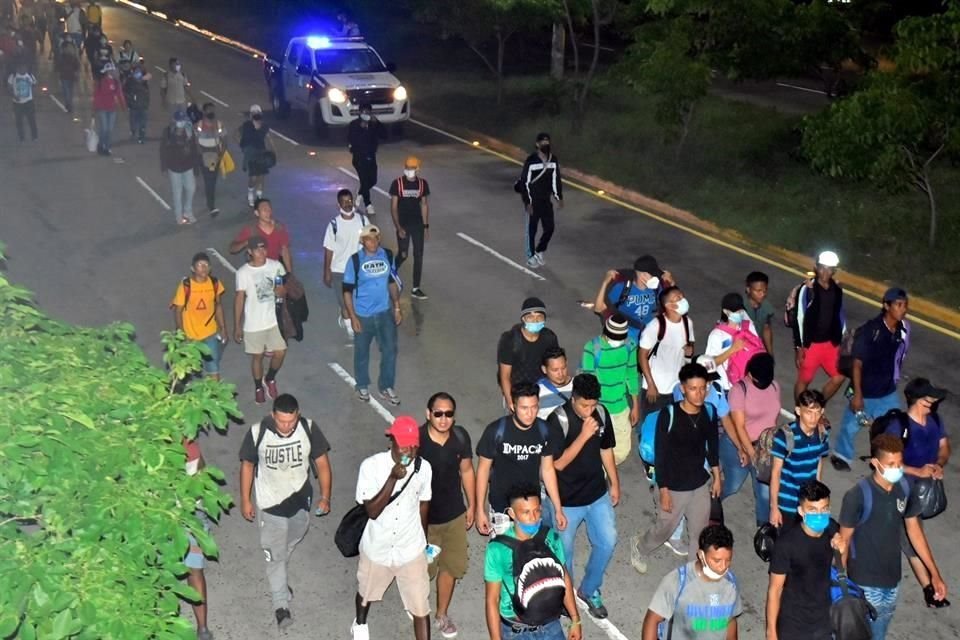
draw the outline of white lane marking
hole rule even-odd
[[[473,142],[465,139],[443,130],[418,120],[411,118],[410,121],[416,125],[422,127],[440,134],[468,145],[473,146]],[[515,164],[521,164],[523,163],[517,162]]]
[[[228,104],[216,97],[202,90],[199,92],[216,103],[226,108],[230,108]]]
[[[167,69],[157,65],[155,65],[155,68],[159,71],[165,73],[167,72]]]
[[[589,619],[605,633],[610,640],[629,640],[609,619],[601,619],[595,618],[589,614],[589,610],[585,602],[576,597],[576,603],[578,608],[585,616],[581,616]]]
[[[300,146],[300,143],[286,136],[275,129],[271,128],[270,132],[294,146]]]
[[[359,180],[358,176],[353,172],[343,167],[337,167],[339,171],[351,177],[356,180]],[[374,185],[373,190],[387,197],[391,197],[389,193],[381,188]]]
[[[136,176],[137,182],[152,195],[154,199],[158,201],[167,211],[171,210],[170,205],[153,189],[149,185],[145,180],[138,176]]]
[[[236,273],[236,268],[221,254],[214,248],[209,247],[205,250],[215,258],[225,267],[233,273]]]
[[[828,95],[825,91],[815,89],[787,83],[780,82],[776,82],[776,85],[782,87],[789,88],[801,91],[823,95]]]
[[[65,113],[67,112],[67,108],[65,106],[56,96],[52,94],[48,94],[48,97]]]
[[[476,240],[470,236],[461,232],[457,232],[457,235],[467,242],[476,246],[507,264],[515,268],[540,281],[546,281],[546,278],[512,260],[484,244]]]
[[[388,410],[377,400],[371,396],[369,404],[388,424],[392,424],[395,418],[392,413]],[[342,366],[335,362],[330,362],[327,366],[354,389],[356,386],[356,381]]]

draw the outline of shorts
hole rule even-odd
[[[428,525],[427,539],[429,544],[433,544],[440,547],[441,552],[434,562],[428,564],[429,579],[434,579],[440,571],[458,580],[463,578],[467,572],[469,556],[465,514],[461,515],[445,523]]]
[[[357,571],[358,593],[361,597],[364,605],[382,600],[384,594],[395,579],[405,609],[416,617],[424,617],[429,615],[430,611],[429,597],[430,593],[430,581],[427,569],[427,559],[423,552],[419,553],[415,559],[399,567],[389,567],[373,563],[365,554],[361,552]]]
[[[216,333],[200,341],[210,349],[210,355],[204,355],[202,359],[203,370],[205,374],[214,375],[219,375],[220,371],[220,364],[223,344],[220,339],[219,334]]]
[[[268,329],[260,331],[244,332],[243,337],[244,349],[245,353],[252,355],[262,354],[267,351],[274,352],[286,350],[287,346],[279,329],[278,324]]]
[[[187,534],[189,541],[189,551],[182,562],[191,570],[204,570],[206,562],[205,557],[195,537],[187,530]],[[209,518],[201,511],[197,511],[196,516],[203,525],[205,531],[209,532],[211,527]]]
[[[839,345],[834,345],[828,341],[827,342],[813,343],[807,348],[803,361],[798,371],[798,380],[806,385],[812,382],[818,370],[822,368],[827,375],[832,378],[841,375],[838,369],[839,351]]]

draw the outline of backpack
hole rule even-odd
[[[219,303],[219,297],[217,291],[220,284],[218,279],[211,275],[209,277],[213,286],[213,307],[211,315],[204,324],[205,327],[211,323],[216,315],[217,307]],[[183,307],[186,308],[191,294],[192,279],[189,277],[185,277],[180,281],[184,291],[184,300]],[[171,303],[170,308],[174,310],[175,306]]]
[[[569,415],[566,409],[566,403],[556,408],[552,415],[556,416],[561,427],[562,432],[565,439],[569,430]],[[600,419],[599,422],[598,436],[602,436],[605,431],[608,413],[603,405],[599,403],[595,406]]]
[[[593,368],[588,371],[597,371],[600,367],[600,358],[602,350],[602,341],[600,336],[595,336],[590,343],[593,360]],[[628,337],[625,342],[625,346],[630,350],[635,350],[638,346],[637,342],[632,338]]]
[[[332,218],[329,223],[332,230],[334,240],[336,240],[338,231],[338,227],[337,218],[340,216],[338,215]],[[362,226],[367,226],[369,222],[368,218],[363,214],[359,212],[355,212],[360,215]]]
[[[657,341],[650,352],[649,357],[651,359],[656,356],[660,344],[665,337],[667,326],[667,321],[664,315],[662,313],[655,316],[658,323]],[[690,321],[687,315],[681,316],[685,335],[685,340],[687,345],[691,345],[692,343],[690,339]]]
[[[873,421],[870,427],[869,434],[871,443],[875,437],[888,432],[890,425],[895,424],[899,425],[900,436],[905,448],[909,439],[909,417],[907,413],[898,408],[894,408],[889,410],[884,414]]]
[[[862,513],[855,526],[855,529],[865,524],[871,516],[873,503],[873,495],[868,478],[861,478],[856,485],[860,490],[862,497]],[[910,486],[905,476],[900,478],[899,484],[906,498],[909,499],[910,493]],[[851,538],[849,548],[850,557],[856,558],[855,538]]]
[[[845,331],[842,338],[839,350],[838,361],[838,369],[841,374],[848,378],[852,378],[852,374],[854,358],[853,354],[854,346],[868,323],[865,323],[853,331]],[[902,345],[909,345],[910,331],[910,326],[908,320],[902,320],[897,328]],[[871,344],[876,342],[879,337],[879,328],[872,334]]]
[[[262,421],[251,426],[251,433],[255,443],[255,450],[259,453],[259,447],[269,429],[263,428]],[[300,415],[298,426],[303,428],[309,434],[314,427],[315,423]],[[311,471],[316,478],[318,474],[314,464],[313,456],[308,453],[308,457]],[[259,464],[256,464],[254,469],[256,477],[258,474]]]
[[[494,448],[498,450],[500,449],[504,439],[507,423],[509,416],[504,416],[499,419],[494,436]],[[541,439],[545,442],[549,441],[549,436],[547,424],[544,420],[538,418],[535,422]]]
[[[629,297],[631,289],[631,284],[635,276],[634,270],[632,269],[620,269],[616,270],[616,275],[608,284],[604,293],[604,299],[607,303],[607,307],[601,314],[602,320],[605,322],[607,318],[618,312],[620,307],[625,304]],[[611,300],[611,293],[615,285],[622,284],[621,291],[616,300]]]
[[[755,449],[754,466],[756,470],[758,483],[769,484],[771,480],[773,463],[773,450],[775,438],[778,432],[783,432],[785,436],[785,444],[787,451],[786,457],[792,455],[795,446],[793,428],[794,423],[775,426],[765,429],[759,436]],[[821,442],[826,438],[826,434],[818,428]]]
[[[862,588],[849,579],[841,561],[839,552],[834,549],[834,561],[831,566],[830,583],[831,606],[830,611],[831,626],[835,640],[870,640],[872,636],[869,620],[876,620],[877,615],[876,611],[866,599]]]
[[[681,596],[688,581],[687,564],[682,564],[678,569],[678,588],[673,609],[675,616],[680,600]],[[669,620],[662,620],[657,627],[657,640],[669,640],[672,634],[673,615]],[[732,583],[737,590],[738,588],[736,577],[729,569],[724,576],[726,580]]]
[[[418,200],[422,198],[424,193],[424,189],[425,181],[421,178],[417,177],[418,185],[418,193],[417,198]],[[404,177],[402,176],[397,178],[397,187],[398,197],[403,197],[403,187]]]
[[[638,447],[638,453],[643,462],[651,466],[655,466],[655,444],[657,425],[661,411],[667,410],[669,417],[667,429],[668,434],[674,425],[675,407],[677,403],[671,403],[667,407],[651,412],[645,416],[640,428],[640,435]],[[704,407],[711,422],[715,422],[717,418],[715,408],[710,403],[704,403]]]
[[[755,354],[767,352],[763,343],[756,334],[749,330],[751,325],[749,320],[744,320],[739,328],[735,329],[724,322],[717,323],[716,328],[731,336],[731,342],[741,338],[746,344],[744,348],[728,358],[724,365],[729,383],[734,384],[742,380],[746,373],[746,368],[749,361]]]
[[[504,586],[510,596],[517,619],[524,625],[540,626],[558,619],[564,609],[564,598],[566,593],[565,572],[563,565],[545,542],[550,528],[543,525],[532,538],[522,541],[512,537],[498,535],[489,544],[502,544],[512,551],[512,570],[513,575],[511,587]]]
[[[402,291],[403,285],[394,265],[394,258],[391,250],[385,247],[382,247],[386,255],[390,273],[389,272],[390,277],[397,285],[399,290]],[[356,280],[359,281],[360,267],[360,256],[359,251],[351,255]]]

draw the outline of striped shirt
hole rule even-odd
[[[593,373],[598,379],[601,386],[601,402],[611,414],[618,414],[630,409],[629,396],[636,396],[639,391],[639,378],[637,364],[637,345],[633,340],[629,340],[623,345],[614,347],[601,337],[596,337],[585,344],[582,357],[581,371],[585,373]]]
[[[772,455],[783,460],[783,465],[780,477],[780,487],[777,503],[780,510],[789,513],[797,512],[799,490],[802,485],[817,478],[817,472],[820,459],[828,455],[830,450],[827,435],[821,436],[818,429],[808,436],[804,433],[797,422],[789,426],[793,436],[793,450],[788,454],[785,432],[779,429],[774,438]]]
[[[553,411],[558,407],[563,405],[572,395],[572,389],[573,383],[572,378],[564,385],[557,387],[545,377],[540,379],[538,383],[539,389],[539,403],[538,418],[546,420]]]

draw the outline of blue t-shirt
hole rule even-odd
[[[780,510],[789,513],[795,513],[797,509],[799,488],[805,483],[816,479],[818,466],[820,458],[828,455],[830,450],[827,436],[823,435],[822,440],[818,429],[808,436],[802,430],[797,422],[790,425],[793,436],[793,450],[788,454],[784,430],[778,430],[774,438],[772,455],[783,460],[783,464],[780,480],[780,487],[777,504]]]
[[[629,326],[628,333],[630,337],[637,341],[642,330],[656,314],[658,305],[657,297],[659,292],[654,289],[640,289],[631,281],[629,294],[623,304],[616,308],[628,318]],[[611,306],[619,299],[625,283],[616,283],[610,289],[608,296],[608,301],[612,301]]]
[[[938,457],[940,441],[947,436],[939,415],[929,414],[926,426],[921,425],[909,417],[909,421],[907,442],[903,454],[904,465],[914,467],[921,467],[927,464],[936,464]],[[898,437],[902,437],[902,425],[900,420],[892,420],[885,432]]]
[[[348,262],[344,271],[343,280],[344,285],[354,285],[352,291],[354,308],[358,317],[370,317],[389,310],[390,304],[389,283],[395,267],[386,250],[382,246],[372,256],[364,250],[359,251],[359,278],[355,268],[356,262],[352,257]]]
[[[705,399],[705,403],[713,406],[718,419],[725,417],[730,413],[730,410],[726,394],[720,390],[715,382],[710,382],[707,386],[707,393]],[[673,401],[678,402],[684,400],[682,389],[680,384],[676,384],[673,389]]]

